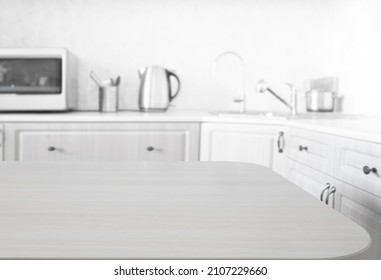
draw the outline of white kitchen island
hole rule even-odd
[[[214,162],[138,162],[134,163],[106,162],[5,162],[0,164],[0,259],[333,259],[354,258],[370,246],[370,237],[364,229],[286,180],[268,168],[251,164]]]

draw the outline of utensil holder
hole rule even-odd
[[[117,86],[101,86],[103,87],[99,87],[99,110],[102,112],[116,112],[118,109],[118,97],[119,87]]]

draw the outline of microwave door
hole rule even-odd
[[[21,95],[38,94],[62,94],[62,59],[58,58],[0,58],[0,94],[17,94]]]

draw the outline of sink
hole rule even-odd
[[[247,111],[242,113],[235,111],[219,111],[217,112],[211,112],[211,113],[221,117],[230,117],[249,118],[272,119],[276,119],[303,120],[326,119],[333,119],[331,120],[340,119],[359,119],[366,118],[366,116],[362,115],[346,114],[338,112],[309,112],[299,113],[296,115],[291,115],[286,112],[276,112],[254,111]]]
[[[217,112],[211,112],[211,113],[221,117],[229,117],[248,118],[252,118],[271,119],[287,119],[288,115],[287,113],[282,113],[255,111],[248,111],[243,113],[235,111],[221,111]]]
[[[338,112],[307,112],[305,113],[300,113],[294,116],[290,115],[287,118],[291,120],[296,119],[306,120],[317,119],[326,119],[330,120],[341,119],[361,119],[367,117],[363,115],[347,114],[342,113]]]

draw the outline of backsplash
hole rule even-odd
[[[173,103],[175,109],[238,109],[232,100],[241,86],[241,77],[237,74],[240,69],[228,59],[219,61],[219,71],[214,77],[211,72],[214,59],[222,52],[230,50],[239,53],[245,60],[245,89],[248,109],[263,110],[287,110],[270,95],[255,93],[255,84],[260,79],[265,79],[287,99],[288,95],[287,87],[282,85],[281,80],[295,83],[299,90],[303,90],[304,81],[312,78],[335,75],[340,77],[340,87],[346,96],[344,107],[351,112],[377,112],[375,105],[359,102],[358,92],[366,77],[358,74],[356,64],[363,66],[361,47],[350,30],[359,33],[372,22],[372,18],[350,24],[359,1],[269,0],[239,0],[235,1],[223,0],[130,0],[126,1],[86,0],[67,1],[53,0],[18,0],[10,1],[0,0],[7,8],[0,10],[0,32],[5,35],[0,42],[0,47],[67,47],[78,59],[78,101],[76,108],[80,110],[95,110],[98,105],[97,87],[89,77],[91,70],[104,77],[121,75],[120,106],[125,109],[136,109],[139,85],[138,68],[150,65],[160,65],[173,70],[181,77],[182,90]],[[374,79],[366,84],[366,94],[375,94],[377,89]],[[377,45],[373,47],[367,57],[372,56],[376,61],[370,72],[380,67],[379,58],[374,57]],[[352,70],[348,69],[349,57],[354,54]],[[360,37],[367,42],[372,42],[372,38]],[[348,50],[342,48],[348,43],[352,43]],[[371,6],[364,5],[367,12],[372,10]],[[365,34],[370,35],[376,26]],[[358,80],[353,79],[354,74],[358,76]]]

